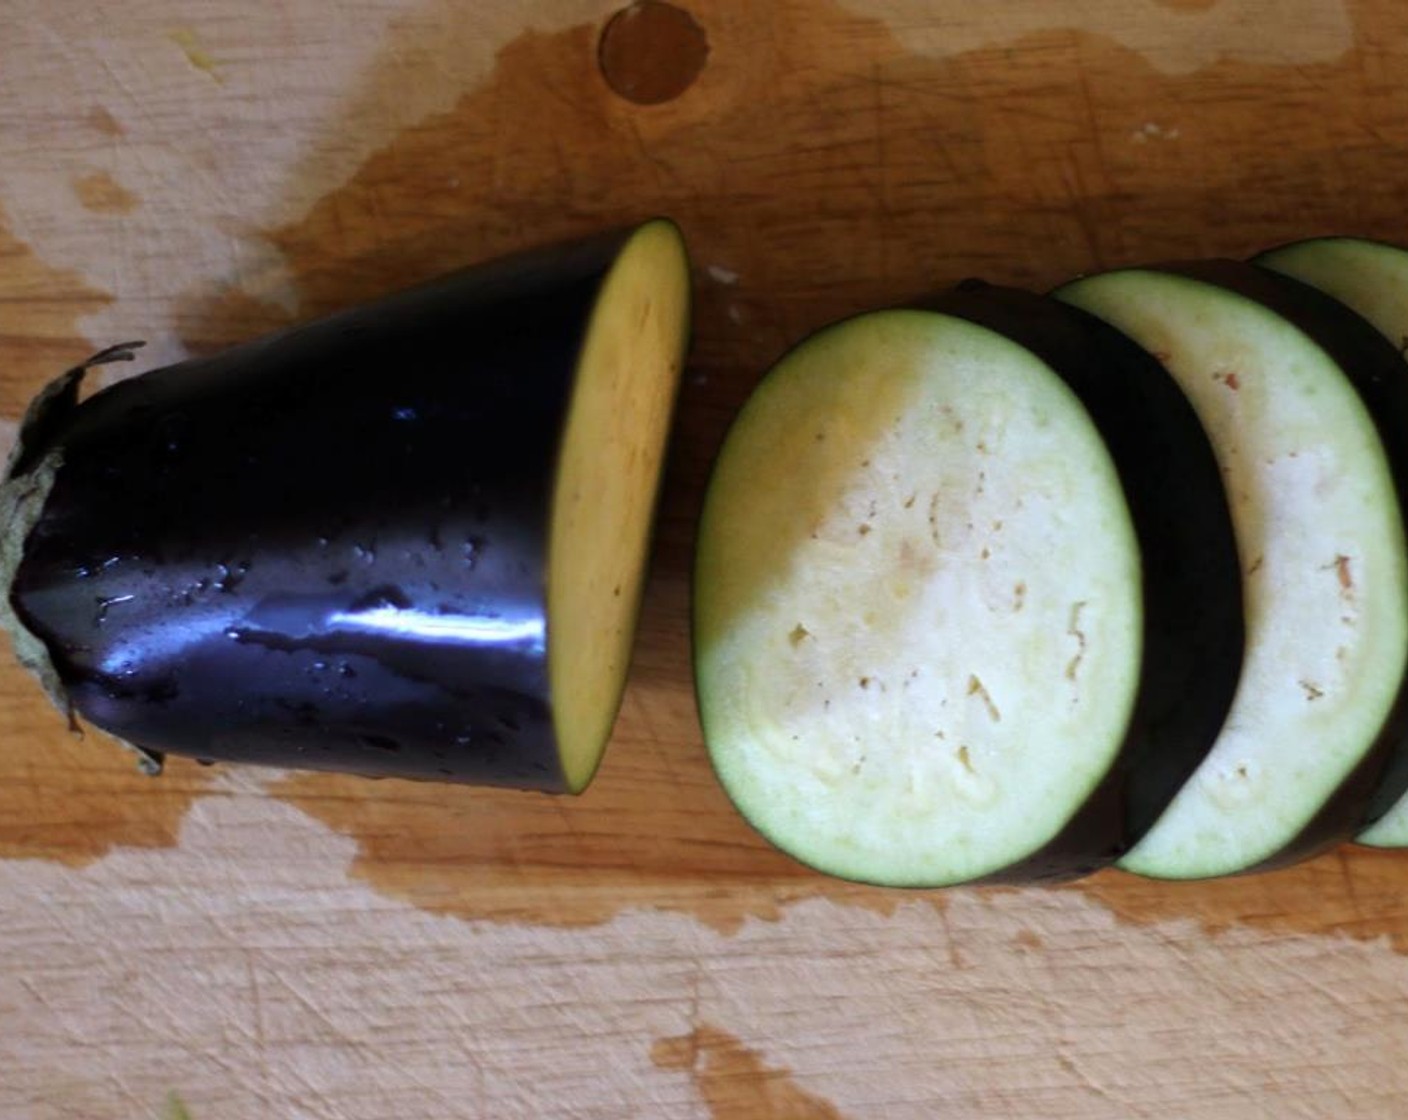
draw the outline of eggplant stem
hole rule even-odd
[[[10,594],[28,533],[40,515],[62,461],[62,449],[49,446],[62,417],[77,404],[78,388],[88,368],[133,359],[146,342],[136,339],[106,347],[51,382],[33,401],[22,423],[16,443],[0,478],[0,629],[9,633],[19,662],[39,680],[46,694],[68,721],[70,732],[80,737],[84,736],[72,703],[43,642],[29,631],[14,609]],[[118,743],[135,753],[140,771],[153,777],[162,773],[164,755],[118,739]]]
[[[85,370],[100,365],[121,361],[130,361],[135,359],[136,355],[135,351],[147,345],[144,340],[133,340],[114,344],[99,351],[75,368],[75,370]]]

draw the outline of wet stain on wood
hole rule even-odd
[[[788,1070],[771,1066],[737,1037],[709,1024],[702,1024],[687,1035],[657,1040],[651,1048],[651,1058],[658,1068],[686,1072],[692,1077],[714,1120],[752,1120],[763,1116],[775,1120],[842,1120],[842,1115],[832,1103],[798,1087]]]
[[[130,213],[139,206],[139,198],[104,171],[96,171],[76,178],[71,185],[75,194],[85,209],[97,213],[122,215]]]
[[[89,731],[81,740],[68,731],[67,721],[50,705],[35,681],[11,663],[8,640],[0,637],[0,656],[7,658],[7,670],[0,675],[0,859],[44,859],[81,867],[120,847],[170,847],[177,843],[181,823],[194,799],[204,792],[209,782],[198,765],[184,760],[170,760],[164,775],[157,780],[139,773],[132,755],[98,733]]]
[[[1033,931],[1026,928],[1017,932],[1013,938],[1013,945],[1023,951],[1040,951],[1044,945],[1043,939]]]
[[[86,121],[89,126],[101,134],[108,137],[116,137],[124,135],[125,129],[112,113],[104,106],[99,105],[93,107],[87,115]]]
[[[1236,927],[1255,928],[1276,936],[1315,934],[1365,941],[1386,940],[1398,953],[1408,953],[1408,895],[1403,891],[1404,867],[1402,853],[1347,845],[1310,862],[1283,870],[1228,879],[1181,883],[1146,880],[1117,871],[1107,871],[1062,889],[1075,890],[1102,904],[1122,920],[1139,925],[1164,925],[1181,921],[1191,922],[1196,935],[1220,933]]]

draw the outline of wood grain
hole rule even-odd
[[[484,256],[660,211],[680,219],[696,256],[697,335],[669,471],[654,573],[626,706],[598,782],[580,800],[322,776],[211,772],[179,761],[153,783],[94,735],[78,743],[8,661],[0,682],[0,1115],[29,1118],[156,1116],[174,1089],[195,1116],[1001,1116],[1382,1117],[1408,1092],[1408,859],[1351,847],[1290,871],[1227,883],[1162,886],[1110,872],[1065,890],[902,894],[825,881],[771,851],[734,813],[711,776],[695,722],[687,659],[688,562],[702,484],[727,422],[769,362],[826,320],[973,275],[1038,286],[1119,262],[1247,252],[1315,232],[1402,238],[1408,187],[1408,14],[1390,0],[1017,0],[1000,6],[917,0],[686,3],[710,41],[706,69],[678,99],[645,107],[614,96],[596,68],[597,37],[614,5],[597,0],[465,4],[442,0],[280,0],[254,11],[232,2],[21,3],[0,45],[0,415],[12,421],[42,381],[101,344],[148,336],[154,361],[205,351]]]

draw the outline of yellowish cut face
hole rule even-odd
[[[548,580],[548,665],[555,726],[564,774],[571,792],[580,792],[591,779],[606,745],[624,689],[646,569],[653,516],[669,425],[688,334],[689,280],[687,256],[678,229],[667,221],[652,221],[635,232],[620,253],[603,284],[584,341],[560,453],[551,517]]]

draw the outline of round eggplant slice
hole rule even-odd
[[[20,651],[62,704],[145,753],[577,792],[587,785],[603,752],[622,694],[643,584],[655,498],[687,334],[689,269],[677,228],[662,219],[622,233],[510,257],[213,357],[145,373],[77,403],[77,370],[32,408],[6,483],[8,607]]]
[[[1197,878],[1269,868],[1304,858],[1350,836],[1374,810],[1375,800],[1398,796],[1379,785],[1387,763],[1404,733],[1404,682],[1408,659],[1408,558],[1401,515],[1408,407],[1393,351],[1365,322],[1312,289],[1240,262],[1221,262],[1119,271],[1076,281],[1055,294],[1118,327],[1160,358],[1187,394],[1207,430],[1223,471],[1243,563],[1248,644],[1238,691],[1224,730],[1209,757],[1145,838],[1120,863],[1128,870],[1160,878]]]
[[[825,329],[784,357],[750,399],[726,439],[708,489],[699,540],[694,593],[694,644],[700,713],[712,759],[727,792],[753,825],[780,848],[826,873],[884,885],[937,886],[975,880],[1029,881],[1073,877],[1117,858],[1152,820],[1213,740],[1235,685],[1241,634],[1235,549],[1214,460],[1195,418],[1156,363],[1099,325],[1034,297],[988,289],[953,295],[935,310],[896,310],[865,315]],[[1142,563],[1153,532],[1184,562]],[[1161,495],[1189,516],[1174,527],[1153,524]],[[1031,337],[1030,349],[982,323]],[[1126,427],[1107,445],[1105,425]]]
[[[1346,237],[1325,237],[1287,245],[1256,257],[1254,263],[1312,286],[1341,303],[1373,325],[1402,355],[1408,347],[1408,250],[1382,242]],[[1408,797],[1401,796],[1355,838],[1361,843],[1390,848],[1408,847]],[[1401,744],[1383,781],[1383,789],[1392,792],[1408,788],[1408,750]],[[1403,415],[1404,404],[1399,402],[1397,415]]]

